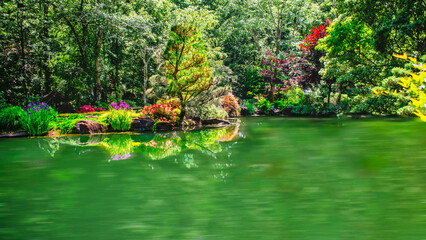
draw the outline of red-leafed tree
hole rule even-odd
[[[304,51],[314,51],[318,43],[318,40],[326,36],[327,35],[326,30],[326,29],[331,23],[329,18],[325,21],[324,25],[321,25],[316,28],[313,25],[312,27],[311,34],[305,36],[304,42],[299,45],[299,47]]]
[[[267,93],[271,96],[279,90],[287,90],[291,85],[289,76],[291,72],[291,65],[294,57],[292,56],[284,60],[278,59],[273,56],[272,52],[268,51],[265,53],[268,59],[261,61],[262,70],[259,71],[259,74],[269,86],[269,89],[267,89]]]
[[[314,49],[318,44],[319,39],[323,38],[327,35],[326,28],[331,24],[330,19],[327,19],[324,24],[317,27],[312,26],[311,34],[305,36],[304,41],[299,46],[304,55],[303,59],[298,60],[294,65],[293,70],[297,76],[295,79],[298,84],[303,88],[308,88],[313,87],[320,83],[321,79],[319,72],[322,67],[322,63],[320,61],[321,57],[325,56],[325,52]],[[330,80],[326,80],[327,84],[333,81]]]

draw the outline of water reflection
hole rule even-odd
[[[414,122],[360,121],[337,124],[331,120],[249,118],[244,120],[239,128],[219,129],[161,134],[77,136],[53,139],[39,138],[0,140],[0,239],[186,239],[229,239],[233,240],[270,239],[343,239],[369,240],[374,239],[411,240],[425,239],[426,233],[426,214],[424,206],[426,199],[424,175],[426,167],[426,153],[425,124]],[[116,155],[127,159],[123,161],[112,161]]]
[[[198,131],[184,132],[175,132],[155,134],[139,135],[119,134],[87,135],[76,137],[63,137],[44,139],[38,139],[38,147],[49,154],[51,157],[55,157],[55,153],[64,145],[75,147],[76,152],[83,154],[90,151],[83,151],[89,147],[97,146],[107,151],[109,155],[108,161],[123,160],[127,159],[136,154],[141,155],[151,160],[159,160],[175,156],[182,154],[181,158],[184,165],[189,168],[196,167],[193,154],[185,152],[195,150],[209,156],[216,158],[216,154],[223,151],[224,145],[221,143],[235,141],[239,136],[239,125],[234,125],[224,128],[206,129]],[[228,144],[225,148],[229,148]]]

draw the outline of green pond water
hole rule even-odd
[[[70,136],[58,138],[0,139],[0,239],[28,239],[32,240],[55,239],[115,239],[120,240],[135,239],[298,239],[326,240],[359,239],[426,240],[426,124],[415,121],[377,120],[345,121],[334,119],[258,118],[243,118],[238,126],[197,131],[148,134],[111,134],[91,136]]]

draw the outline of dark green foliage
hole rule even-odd
[[[21,119],[22,117],[26,112],[20,107],[14,106],[16,107],[10,107],[4,108],[0,110],[0,131],[14,131],[22,129]]]
[[[206,120],[214,118],[223,119],[227,117],[228,117],[228,113],[222,108],[218,106],[214,105],[208,105],[206,106],[202,106],[200,110],[200,114],[198,117],[202,120]]]
[[[311,116],[315,115],[316,111],[315,110],[312,106],[300,104],[293,106],[292,107],[291,113],[298,115],[307,116]]]
[[[282,99],[277,101],[274,101],[274,107],[280,110],[284,109],[285,107],[292,106],[299,104],[303,102],[304,102],[305,96],[305,95],[302,89],[298,88],[294,88],[296,89],[290,89],[283,93]]]
[[[256,106],[255,105],[252,100],[246,100],[244,103],[247,108],[250,115],[254,114]]]
[[[362,113],[367,114],[367,113],[375,115],[396,115],[398,110],[403,107],[407,105],[409,101],[409,98],[400,95],[394,94],[390,94],[386,95],[382,95],[362,96],[355,96],[350,104],[350,113]]]

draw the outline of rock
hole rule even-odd
[[[52,130],[54,129],[50,130],[49,130],[47,134],[49,137],[56,137],[60,135],[60,131],[56,130]]]
[[[83,117],[87,118],[91,118],[98,119],[98,116],[92,115],[86,115]]]
[[[183,123],[183,126],[191,126],[200,127],[202,124],[200,119],[199,118],[195,118],[193,119],[185,119]]]
[[[230,123],[230,122],[225,120],[214,118],[213,119],[203,120],[202,121],[202,125],[229,125]]]
[[[79,120],[75,125],[75,133],[80,134],[91,134],[102,133],[106,132],[106,127],[102,124],[98,122],[89,120]]]
[[[271,115],[275,115],[276,116],[281,114],[281,111],[278,109],[275,108],[271,109]]]
[[[286,107],[283,109],[283,113],[286,115],[291,115],[292,107]]]
[[[243,116],[250,116],[250,115],[249,111],[247,107],[243,106],[244,107],[241,107],[240,115]]]
[[[261,115],[265,115],[265,112],[262,110],[256,109],[255,111],[255,115],[259,115],[257,116]]]
[[[155,122],[154,120],[148,117],[140,117],[132,119],[131,127],[130,130],[133,131],[148,131],[152,130],[153,126]]]
[[[16,132],[8,133],[0,135],[0,138],[8,138],[23,137],[27,137],[30,135],[27,132],[23,131],[21,132]]]
[[[156,125],[156,130],[161,131],[169,131],[173,130],[173,125],[171,123],[165,122],[158,122]]]

